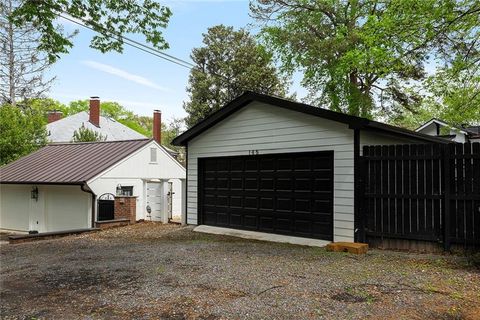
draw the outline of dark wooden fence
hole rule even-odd
[[[449,249],[451,244],[480,247],[480,143],[452,144],[443,145],[431,144],[383,146],[365,146],[361,157],[363,198],[361,209],[364,230],[367,241],[374,238],[416,240],[443,243],[445,249]]]

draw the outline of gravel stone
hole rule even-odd
[[[191,227],[145,222],[125,227],[106,230],[95,233],[14,245],[0,244],[0,314],[3,319],[285,319],[480,319],[480,274],[463,256],[419,254],[389,251],[371,250],[365,255],[328,252],[324,249],[258,241],[193,232]]]

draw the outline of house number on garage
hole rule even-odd
[[[248,150],[250,156],[251,155],[258,155],[259,153],[259,151],[257,150]]]

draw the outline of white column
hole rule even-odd
[[[162,222],[164,223],[168,223],[168,180],[162,180]]]
[[[180,179],[181,183],[181,221],[182,225],[186,225],[187,223],[187,214],[186,210],[187,196],[187,186],[186,179]]]

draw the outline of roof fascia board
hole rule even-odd
[[[468,135],[468,132],[465,131],[460,128],[453,126],[445,122],[434,118],[430,120],[416,129],[415,128],[415,132],[421,131],[422,130],[431,124],[434,123],[444,126],[448,127],[454,130],[457,130],[462,133],[466,135]]]

